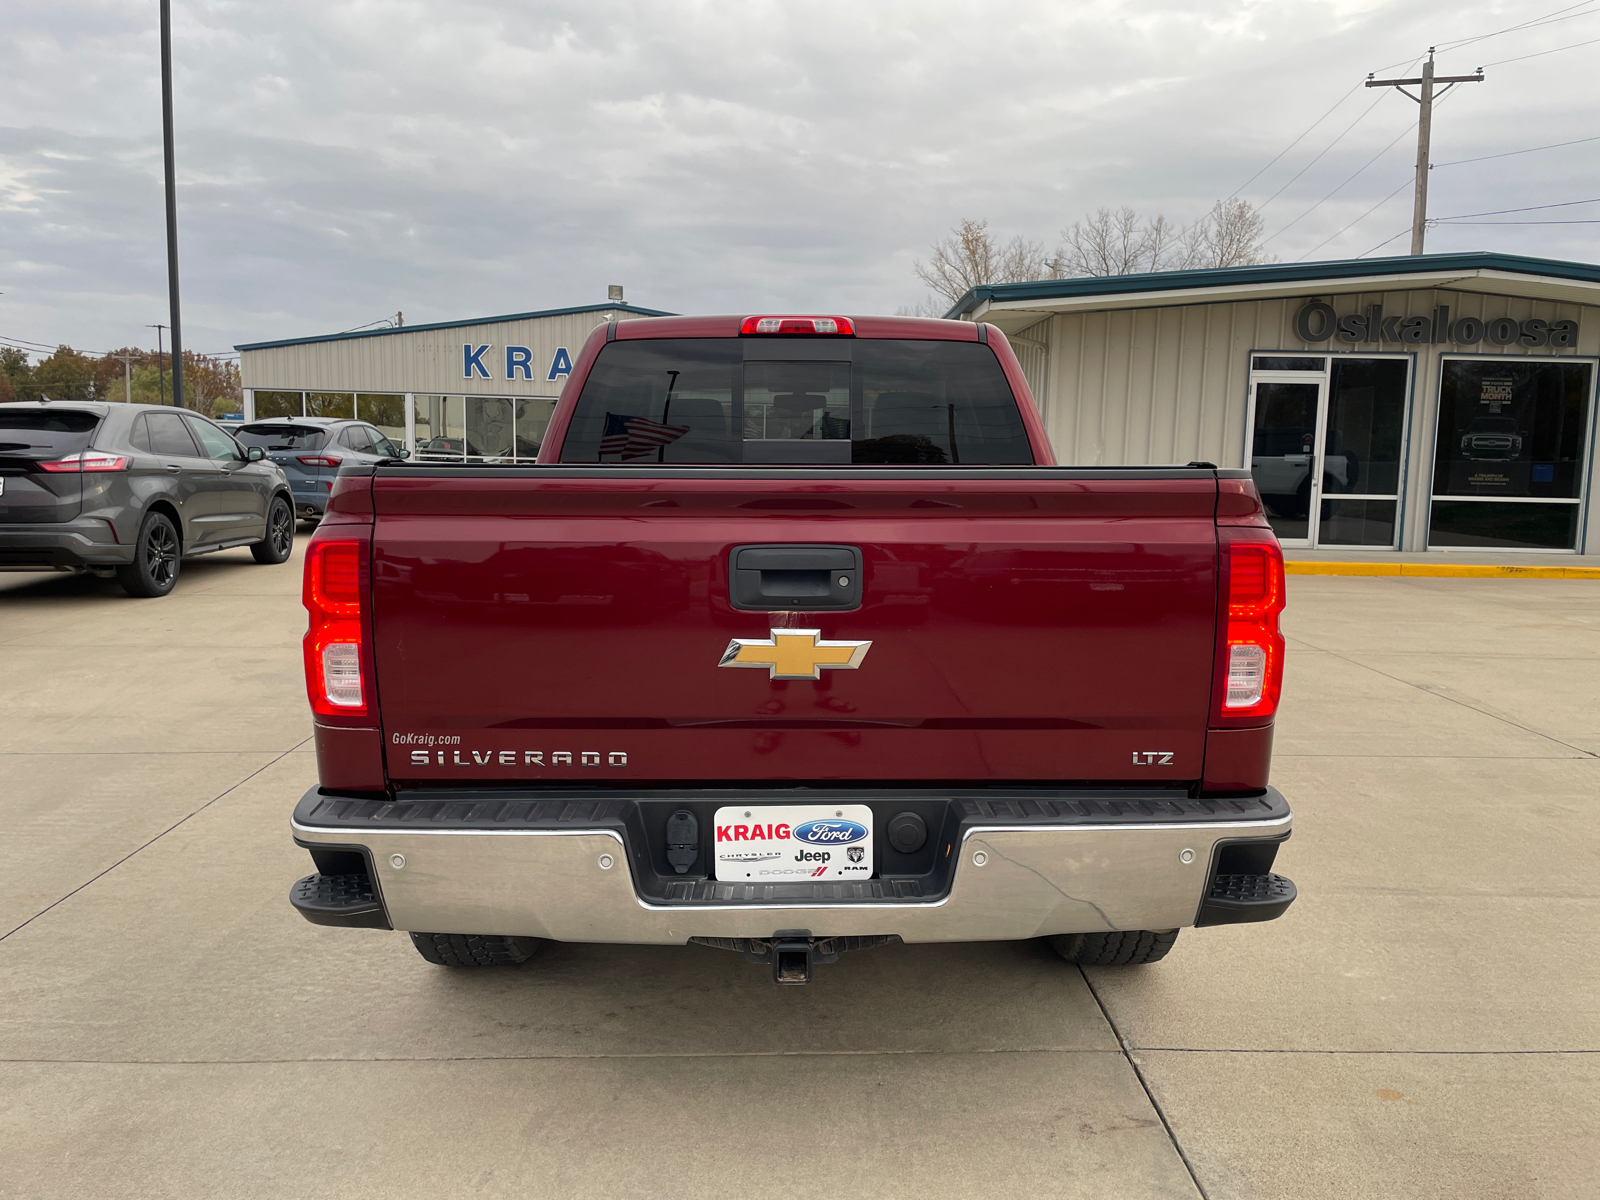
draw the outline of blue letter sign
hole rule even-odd
[[[532,380],[531,349],[521,346],[507,346],[505,354],[505,376],[507,380],[515,379],[519,371],[523,379]]]
[[[464,363],[463,378],[481,377],[488,380],[491,376],[487,368],[481,360],[483,356],[490,347],[487,343],[474,349],[471,344],[464,344]]]
[[[572,362],[567,348],[561,346],[556,350],[551,362],[546,381],[554,381],[560,376],[570,376],[572,369]]]

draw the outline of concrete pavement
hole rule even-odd
[[[455,973],[427,966],[402,935],[313,928],[291,911],[285,893],[309,862],[286,835],[290,805],[316,779],[299,665],[298,563],[273,569],[232,551],[192,562],[171,598],[136,602],[96,580],[0,575],[0,1147],[0,1196],[668,1196],[690,1191],[792,1197],[889,1194],[1120,1197],[1590,1197],[1600,1173],[1600,973],[1593,962],[1600,785],[1600,595],[1589,581],[1299,577],[1290,581],[1290,676],[1274,776],[1297,810],[1297,833],[1279,860],[1302,897],[1279,923],[1184,932],[1167,961],[1147,969],[1077,971],[1037,944],[889,947],[846,956],[805,989],[777,989],[735,955],[702,948],[550,946],[523,969]]]

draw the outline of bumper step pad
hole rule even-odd
[[[311,924],[360,928],[392,929],[381,904],[375,895],[371,880],[366,874],[349,874],[331,875],[313,874],[299,880],[291,889],[290,902]]]
[[[1259,874],[1219,874],[1213,878],[1211,888],[1201,906],[1196,926],[1204,926],[1265,921],[1280,917],[1296,899],[1297,891],[1293,882],[1286,877],[1275,873]]]

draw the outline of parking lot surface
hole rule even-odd
[[[778,989],[737,955],[700,947],[549,946],[523,968],[455,973],[426,965],[404,935],[311,927],[288,906],[288,886],[311,866],[287,835],[291,805],[317,778],[299,661],[299,563],[268,568],[233,550],[191,562],[171,598],[139,602],[92,578],[0,577],[0,1196],[846,1196],[1293,1197],[1590,1198],[1600,1177],[1600,875],[1600,585],[1589,581],[1291,577],[1287,620],[1291,649],[1273,778],[1297,810],[1297,832],[1278,860],[1301,897],[1279,922],[1184,932],[1168,960],[1147,968],[1078,970],[1038,943],[887,947],[848,955],[803,989]]]

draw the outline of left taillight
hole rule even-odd
[[[313,542],[306,557],[302,600],[310,615],[310,624],[304,641],[305,667],[309,699],[314,712],[321,715],[361,716],[367,713],[367,682],[364,678],[364,662],[361,569],[366,543],[332,539]]]
[[[111,472],[127,470],[129,461],[127,457],[89,450],[70,455],[58,460],[39,462],[41,470],[52,473]]]
[[[1275,716],[1282,688],[1286,644],[1278,625],[1286,596],[1284,563],[1280,546],[1268,531],[1230,530],[1223,545],[1225,610],[1222,615],[1222,636],[1219,643],[1214,721],[1223,725],[1263,725]]]

